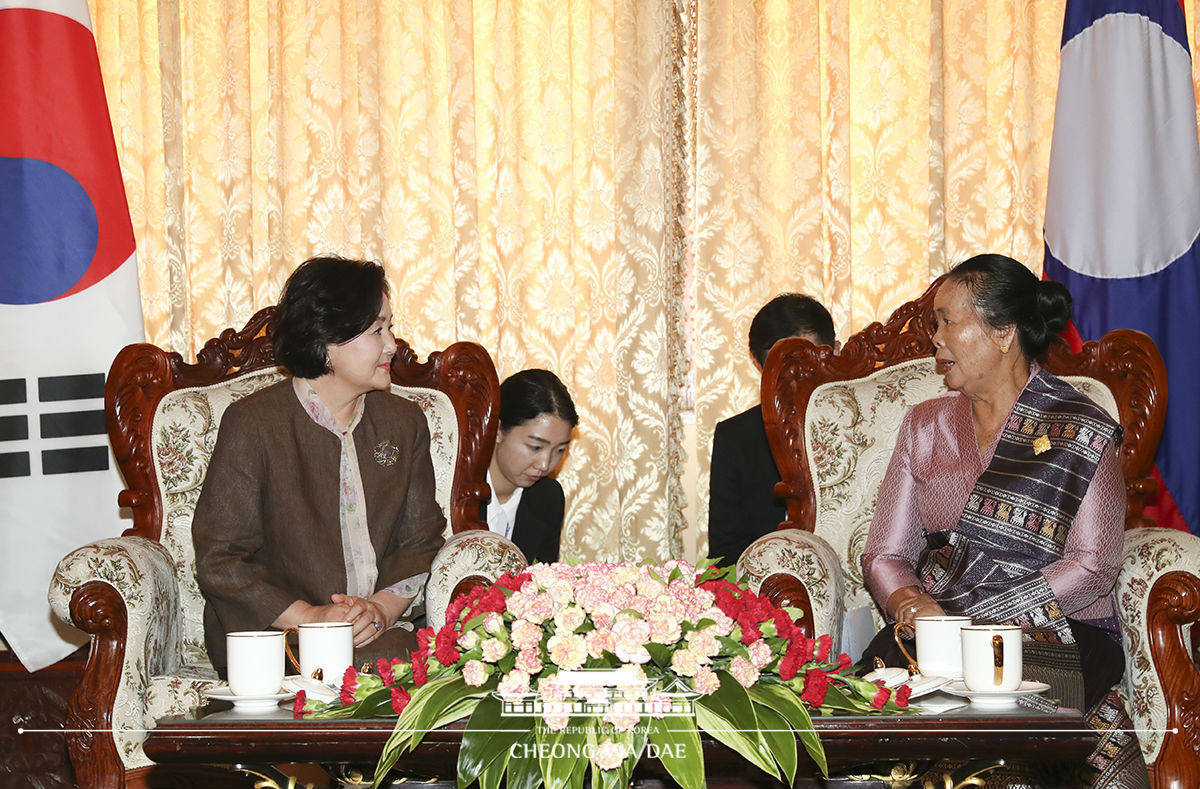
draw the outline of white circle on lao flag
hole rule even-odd
[[[1146,17],[1115,12],[1098,20],[1063,46],[1050,167],[1045,226],[1046,242],[1052,255],[1073,271],[1100,278],[1125,278],[1149,275],[1162,270],[1191,247],[1200,231],[1200,160],[1190,59],[1187,50]]]

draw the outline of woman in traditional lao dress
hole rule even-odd
[[[1016,261],[1001,255],[979,255],[953,268],[934,297],[936,361],[951,392],[914,406],[905,416],[879,496],[862,560],[865,584],[891,622],[912,622],[917,615],[968,614],[978,623],[1013,623],[1025,628],[1025,678],[1046,681],[1052,686],[1047,696],[1084,711],[1091,725],[1104,733],[1090,761],[1089,783],[1106,786],[1145,786],[1147,773],[1135,737],[1124,731],[1130,725],[1114,689],[1125,668],[1113,594],[1120,565],[1126,497],[1117,451],[1122,429],[1100,406],[1037,364],[1070,318],[1071,294],[1059,283],[1042,281]],[[888,626],[870,646],[867,657],[885,652],[893,630]]]

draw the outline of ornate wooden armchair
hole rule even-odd
[[[776,494],[787,500],[789,520],[748,548],[738,565],[755,586],[807,608],[815,629],[839,639],[846,613],[865,607],[879,627],[883,621],[864,586],[859,562],[880,484],[892,454],[901,418],[912,404],[947,391],[934,366],[931,313],[936,281],[920,299],[903,305],[883,324],[873,324],[847,340],[839,356],[801,340],[783,340],[772,349],[764,369],[761,389],[764,419],[773,454],[783,477]],[[1200,618],[1200,538],[1158,527],[1142,511],[1156,487],[1150,476],[1165,414],[1167,389],[1165,368],[1155,344],[1142,333],[1118,329],[1072,354],[1064,343],[1052,349],[1045,368],[1075,385],[1119,419],[1125,430],[1121,456],[1128,497],[1124,560],[1117,587],[1126,660],[1123,693],[1156,787],[1200,786],[1200,676],[1185,643],[1184,627]]]
[[[141,750],[145,732],[163,715],[189,714],[203,704],[202,692],[218,679],[203,645],[203,598],[196,583],[191,522],[221,418],[228,404],[284,377],[274,361],[270,338],[273,307],[258,312],[240,332],[230,328],[204,346],[195,365],[149,344],[130,345],[117,356],[110,370],[105,397],[110,439],[127,485],[118,502],[132,511],[133,526],[118,538],[101,540],[74,551],[60,562],[50,588],[50,601],[59,617],[92,634],[90,657],[82,680],[71,699],[66,727],[68,750],[80,787],[118,787],[143,785],[153,764]],[[482,346],[459,342],[419,363],[406,343],[400,342],[391,370],[393,393],[415,401],[428,417],[438,502],[448,518],[447,543],[437,556],[424,594],[429,622],[439,627],[451,594],[462,583],[491,579],[525,564],[519,550],[478,521],[480,501],[490,496],[485,480],[496,433],[499,383],[492,360]]]

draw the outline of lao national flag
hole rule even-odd
[[[48,607],[47,592],[56,563],[66,553],[93,539],[120,534],[124,527],[115,501],[121,482],[108,445],[103,408],[104,375],[119,349],[143,337],[134,240],[85,0],[0,0],[0,333],[5,349],[0,367],[0,621],[0,633],[28,669],[35,670],[62,658],[84,641],[83,634],[60,625]]]
[[[1096,339],[1112,328],[1132,328],[1152,336],[1166,362],[1169,390],[1166,422],[1156,460],[1158,470],[1186,525],[1158,515],[1160,524],[1200,530],[1200,287],[1200,161],[1193,82],[1184,15],[1179,0],[1090,0],[1067,0],[1062,41],[1062,59],[1051,154],[1045,232],[1045,275],[1068,286],[1075,300],[1075,323],[1083,340]]]

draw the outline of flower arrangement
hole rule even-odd
[[[771,776],[793,782],[798,761],[797,740],[826,775],[826,758],[810,714],[907,712],[908,687],[893,691],[847,674],[848,656],[830,656],[830,636],[808,639],[794,622],[799,611],[780,608],[733,580],[733,570],[669,560],[659,565],[622,563],[536,564],[519,574],[506,574],[489,587],[476,587],[452,601],[442,630],[422,629],[410,661],[380,660],[373,673],[346,672],[339,699],[324,704],[296,695],[295,715],[327,718],[398,716],[396,727],[382,751],[375,775],[376,787],[405,751],[416,748],[429,730],[467,717],[458,759],[458,786],[478,781],[482,789],[511,785],[579,788],[590,769],[592,787],[627,787],[640,756],[656,757],[684,789],[705,787],[700,731],[730,747]]]

